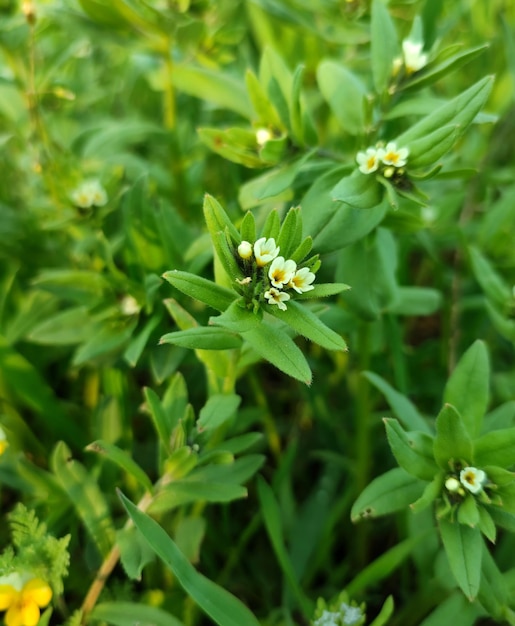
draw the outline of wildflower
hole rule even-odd
[[[40,618],[40,609],[46,607],[49,603],[52,597],[52,591],[49,585],[41,579],[37,578],[33,578],[22,584],[22,578],[16,574],[0,579],[0,610],[6,610],[5,621],[5,626],[36,626]]]
[[[288,287],[292,288],[299,293],[307,292],[315,288],[311,283],[313,283],[315,279],[315,274],[309,271],[308,267],[304,267],[296,271],[294,275],[288,283]]]
[[[356,155],[356,160],[359,165],[359,169],[362,173],[367,174],[371,173],[377,170],[379,166],[380,162],[380,156],[379,151],[375,148],[369,146],[365,152],[361,151]]]
[[[391,165],[397,167],[401,167],[406,165],[409,152],[409,148],[399,148],[398,150],[395,142],[390,142],[386,144],[386,148],[377,150],[378,155],[382,162],[386,165]]]
[[[269,305],[277,305],[280,310],[286,310],[287,308],[285,302],[290,299],[290,295],[285,292],[273,287],[272,287],[263,294]]]
[[[344,601],[340,607],[341,614],[343,615],[343,624],[350,626],[358,623],[363,617],[363,613],[361,608],[348,605]]]
[[[276,246],[275,239],[262,237],[254,243],[254,255],[258,266],[262,267],[270,262],[278,256],[280,248]]]
[[[475,494],[479,493],[482,489],[485,482],[487,478],[486,473],[482,470],[472,467],[466,467],[461,470],[460,475],[460,481],[463,486],[472,493]]]
[[[252,255],[253,250],[252,248],[252,244],[251,244],[247,241],[243,241],[239,244],[238,249],[238,253],[241,258],[245,260],[249,259]]]
[[[140,312],[140,307],[136,299],[133,296],[127,295],[122,298],[120,304],[120,308],[123,315],[131,316],[136,314]]]
[[[274,287],[280,288],[289,283],[294,276],[296,269],[296,263],[291,260],[285,260],[283,256],[278,256],[273,261],[268,272],[268,275]]]
[[[0,426],[0,456],[4,453],[9,444],[5,433],[3,429]]]
[[[445,481],[445,488],[450,492],[455,493],[461,490],[461,486],[460,481],[458,481],[455,477],[451,476]]]
[[[321,616],[314,622],[314,626],[338,626],[339,613],[324,610]]]
[[[69,195],[72,201],[77,207],[85,209],[94,206],[100,207],[105,205],[108,199],[106,191],[97,180],[85,181]]]
[[[410,74],[422,69],[427,63],[428,55],[422,52],[423,47],[423,43],[410,41],[408,38],[402,42],[403,55],[404,59],[404,65],[407,73]]]

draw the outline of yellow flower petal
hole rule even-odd
[[[44,580],[36,578],[27,582],[24,586],[21,592],[23,601],[31,600],[38,606],[42,608],[47,606],[51,600],[52,596],[52,591],[49,585]]]
[[[37,626],[40,616],[40,611],[36,603],[32,599],[21,600],[10,607],[5,617],[5,626]]]
[[[0,611],[3,611],[9,608],[15,601],[17,597],[19,592],[10,585],[0,585]]]

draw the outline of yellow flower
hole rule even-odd
[[[0,584],[0,610],[7,610],[4,620],[6,626],[36,626],[40,618],[40,609],[46,607],[49,603],[52,597],[52,591],[49,585],[41,579],[37,578],[33,578],[24,584],[20,589],[18,584]]]

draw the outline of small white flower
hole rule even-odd
[[[445,482],[445,487],[449,492],[453,493],[458,492],[461,488],[460,480],[459,482],[455,477],[450,476]]]
[[[332,612],[324,610],[321,616],[314,622],[314,626],[338,626],[339,613]]]
[[[292,288],[299,293],[307,292],[315,288],[311,283],[313,283],[315,279],[315,274],[309,271],[308,267],[304,267],[296,271],[294,275],[288,283],[288,287]]]
[[[362,173],[367,174],[371,173],[377,170],[380,163],[380,159],[379,152],[376,148],[370,147],[363,151],[358,152],[356,156],[356,160],[359,165],[359,169]]]
[[[258,266],[262,267],[270,262],[278,256],[280,248],[276,246],[275,239],[262,237],[254,243],[254,255]]]
[[[389,142],[384,149],[382,148],[378,150],[378,156],[382,162],[386,165],[391,165],[397,167],[401,167],[406,165],[409,152],[409,148],[397,148],[396,142]]]
[[[89,208],[93,206],[101,207],[107,203],[108,199],[106,192],[98,180],[89,180],[89,181],[85,181],[70,194],[70,198],[75,205],[80,208]]]
[[[137,301],[134,297],[130,295],[125,295],[122,299],[120,303],[120,307],[122,314],[129,316],[135,315],[140,312],[140,307]]]
[[[483,470],[472,467],[466,467],[461,470],[460,475],[460,481],[463,486],[469,491],[474,494],[478,493],[483,489],[483,485],[486,481],[487,477],[486,473]]]
[[[363,615],[361,608],[351,606],[345,603],[342,603],[340,610],[343,615],[343,624],[350,626],[358,623],[362,619]]]
[[[274,259],[269,269],[268,275],[273,286],[277,288],[281,288],[285,285],[287,285],[294,276],[296,269],[296,263],[292,260],[285,260],[283,256],[279,256]]]
[[[423,47],[423,43],[410,41],[408,38],[402,42],[403,55],[406,72],[409,74],[413,73],[423,68],[427,63],[428,55],[422,52]]]
[[[290,299],[290,295],[287,293],[278,289],[272,287],[264,293],[264,296],[267,300],[269,305],[277,305],[280,310],[286,310],[287,308],[285,302]]]
[[[241,258],[246,260],[250,258],[252,256],[253,250],[252,244],[247,241],[244,240],[239,244],[238,249],[238,253]]]
[[[268,129],[264,128],[259,128],[256,132],[256,141],[259,146],[262,147],[272,138],[272,134]]]

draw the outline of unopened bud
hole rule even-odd
[[[238,253],[241,258],[245,260],[249,259],[252,256],[253,252],[253,246],[247,241],[243,241],[239,244],[238,249]]]

